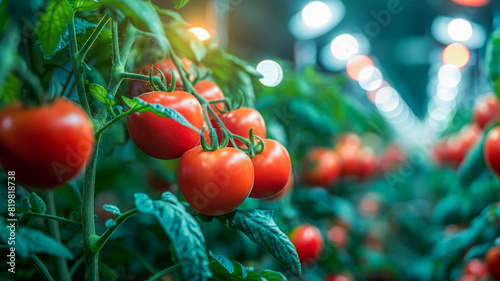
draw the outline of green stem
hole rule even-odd
[[[89,38],[83,46],[81,50],[80,51],[80,55],[82,60],[85,58],[88,52],[104,28],[111,18],[108,14],[105,14],[104,16],[94,30]]]
[[[72,225],[80,229],[82,229],[82,225],[80,223],[64,218],[52,215],[39,213],[23,213],[23,216],[30,217],[38,217],[46,219],[51,220],[62,222],[67,224]]]
[[[131,111],[133,110],[128,110],[130,111],[124,112],[121,114],[112,119],[100,128],[95,134],[96,138],[101,136],[104,132],[107,129],[112,125],[121,119],[135,112]]]
[[[126,73],[121,73],[120,76],[123,79],[130,79],[137,80],[148,81],[148,83],[150,79],[149,75],[145,75],[133,73],[124,72]],[[154,82],[159,83],[163,83],[161,78],[157,76],[153,76],[153,78]]]
[[[83,185],[83,189],[82,208],[81,212],[82,216],[83,238],[83,246],[85,257],[85,281],[95,281],[99,280],[98,259],[98,252],[94,252],[93,245],[96,235],[95,228],[94,205],[94,195],[96,170],[99,147],[100,139],[100,135],[95,135],[95,146],[92,158],[86,170]]]
[[[121,64],[119,46],[118,26],[118,24],[114,19],[112,22],[112,46],[114,63],[117,64]]]
[[[146,280],[148,281],[153,281],[157,280],[164,275],[173,271],[179,267],[179,264],[177,264],[175,265],[170,267],[163,270],[159,272],[150,278]]]
[[[124,65],[126,65],[131,48],[135,40],[137,33],[138,30],[131,24],[130,23],[127,27],[126,37],[122,48],[121,56],[121,60]]]
[[[126,220],[135,215],[139,213],[137,209],[134,209],[122,214],[115,220],[116,224],[113,226],[108,228],[102,236],[97,240],[93,246],[94,251],[100,251],[107,241],[120,225],[124,223]]]
[[[112,22],[112,38],[113,60],[113,65],[111,71],[111,77],[108,86],[107,92],[114,97],[120,86],[122,79],[120,74],[124,72],[124,68],[121,61],[120,57],[118,29],[118,24],[114,19]]]
[[[69,36],[69,46],[74,74],[79,100],[82,107],[89,116],[92,116],[91,113],[89,104],[87,98],[84,82],[84,76],[82,65],[83,58],[78,50],[74,18],[73,18],[71,22],[68,26]]]
[[[67,261],[64,257],[58,256],[54,256],[55,262],[55,270],[58,280],[70,280],[69,270],[68,266]],[[62,244],[62,240],[60,231],[58,223],[54,220],[48,220],[47,223],[49,230],[49,234],[58,242]],[[49,191],[46,195],[47,209],[48,213],[56,218],[56,208],[53,191]]]
[[[55,281],[53,277],[51,275],[45,264],[33,253],[31,253],[31,255],[29,257],[30,261],[35,265],[42,274],[45,280],[50,281]],[[71,279],[67,279],[65,280],[69,280]]]

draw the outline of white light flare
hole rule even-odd
[[[331,18],[331,11],[329,7],[324,3],[320,1],[315,1],[308,4],[303,8],[302,13],[302,19],[306,25],[312,28],[318,28],[323,26],[329,22]]]
[[[277,62],[270,60],[264,60],[257,65],[256,70],[264,76],[264,77],[260,79],[260,82],[265,85],[270,87],[274,87],[280,84],[283,79],[283,71],[281,67]]]

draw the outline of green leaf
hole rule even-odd
[[[165,37],[162,23],[158,15],[153,6],[148,3],[148,2],[136,0],[103,0],[102,3],[113,11],[115,19],[117,15],[123,16],[120,19],[124,17],[132,23],[137,28],[144,31],[149,31],[157,36],[157,42],[165,52],[167,49],[167,41],[161,39]]]
[[[217,255],[213,254],[210,251],[210,257],[212,258],[225,269],[231,274],[235,271],[235,267],[232,261],[221,255]]]
[[[73,254],[63,245],[57,241],[53,238],[36,229],[24,227],[19,229],[16,238],[16,248],[21,246],[28,249],[28,254],[31,250],[36,253],[45,253],[50,255],[63,257],[69,259],[73,259]]]
[[[181,8],[189,2],[191,0],[172,0],[173,4],[174,2],[174,7],[175,9],[179,9]]]
[[[183,116],[177,111],[171,108],[166,107],[160,104],[153,104],[146,102],[141,99],[137,97],[131,99],[124,97],[122,97],[125,103],[130,107],[130,111],[135,112],[143,113],[147,112],[151,112],[161,117],[171,118],[175,121],[182,125],[194,130],[198,132],[200,130],[194,126]]]
[[[184,207],[172,193],[167,192],[162,194],[162,200],[154,201],[149,198],[146,194],[138,193],[135,194],[135,204],[139,212],[154,215],[165,232],[170,237],[176,258],[179,262],[181,266],[181,274],[184,280],[199,281],[206,280],[206,278],[211,277],[211,273],[209,269],[209,262],[206,250],[205,238],[199,226],[194,217],[187,213]]]
[[[259,273],[255,272],[253,268],[245,267],[241,263],[237,262],[233,262],[223,256],[210,253],[210,269],[214,276],[209,280],[222,281],[230,280],[233,281],[287,281],[286,277],[281,273],[269,270],[264,270]]]
[[[168,16],[180,23],[184,25],[188,25],[188,23],[184,20],[180,14],[174,11],[166,9],[159,9],[156,5],[157,11],[160,15],[161,14]]]
[[[21,83],[19,79],[14,75],[10,72],[7,79],[3,85],[3,87],[1,90],[0,94],[1,98],[0,100],[0,104],[7,104],[17,100],[20,92],[21,87]]]
[[[301,272],[301,267],[297,252],[294,246],[289,239],[278,227],[272,218],[273,214],[273,211],[265,210],[237,210],[232,213],[232,218],[229,218],[229,226],[239,230],[249,237],[253,242],[261,246],[275,257],[288,269],[294,274],[299,276]]]
[[[270,270],[264,270],[260,272],[260,275],[269,281],[287,281],[287,279],[282,273]]]
[[[89,90],[92,95],[98,100],[104,104],[109,108],[115,104],[115,102],[114,98],[110,95],[109,95],[105,89],[105,88],[100,85],[94,83],[90,83],[92,84],[89,84]]]
[[[46,205],[43,199],[35,193],[31,193],[29,197],[29,204],[34,211],[38,213],[46,213],[47,209]]]
[[[195,57],[195,61],[197,62],[201,62],[205,57],[207,53],[207,51],[205,47],[202,42],[197,39],[198,38],[194,38],[190,41],[189,45],[191,50]]]
[[[97,9],[101,7],[102,6],[102,2],[98,2],[90,0],[76,0],[73,6],[74,10],[82,12],[88,11],[92,11]]]
[[[121,214],[120,210],[117,206],[109,204],[104,204],[103,207],[104,210],[110,212],[115,215],[119,215]]]
[[[500,99],[500,28],[491,33],[489,41],[487,45],[485,58],[486,64],[486,73],[488,78],[492,84],[495,93]]]
[[[69,24],[73,18],[73,9],[67,0],[50,0],[44,13],[42,13],[35,27],[35,32],[38,36],[44,55],[52,54],[55,49],[58,45],[61,39],[61,35],[67,30],[67,24]]]
[[[3,34],[0,34],[0,52],[2,55],[2,59],[0,59],[0,87],[3,88],[5,84],[3,83],[7,76],[11,74],[11,70],[12,66],[16,63],[17,49],[21,37],[19,27],[16,25],[11,23],[8,27]],[[2,102],[4,99],[5,89],[2,89]]]

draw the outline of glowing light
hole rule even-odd
[[[200,27],[194,27],[187,30],[192,33],[201,41],[205,41],[211,38],[211,36],[209,32],[205,29]]]
[[[356,81],[358,81],[360,72],[365,68],[370,66],[374,66],[372,59],[370,57],[363,55],[357,55],[348,60],[346,67],[346,69],[348,76],[352,79]]]
[[[383,81],[383,77],[381,72],[378,68],[371,66],[369,66],[362,69],[359,74],[359,84],[364,90],[368,91],[372,91],[378,89],[382,85]]]
[[[483,6],[488,5],[490,1],[488,0],[451,0],[454,2],[461,5],[475,7],[479,7]]]
[[[264,60],[257,65],[256,70],[264,76],[264,77],[260,79],[260,82],[265,85],[270,87],[274,87],[281,83],[281,82],[283,78],[283,71],[281,67],[277,62],[270,60]]]
[[[375,103],[377,107],[380,111],[386,112],[390,112],[395,110],[397,109],[400,102],[400,98],[399,95],[395,89],[391,87],[387,87],[380,89],[377,93],[375,97]]]
[[[444,101],[449,101],[453,100],[457,97],[458,91],[459,90],[455,87],[450,88],[439,85],[438,84],[437,97],[440,99]]]
[[[331,45],[331,51],[334,56],[338,59],[343,60],[347,60],[357,54],[359,47],[357,40],[353,36],[349,34],[338,35],[332,42]]]
[[[472,27],[469,21],[468,21],[464,19],[453,19],[448,26],[448,33],[450,37],[454,40],[459,41],[466,41],[470,39],[472,35]]]
[[[461,79],[461,74],[460,69],[453,65],[447,64],[440,68],[438,76],[440,82],[443,86],[450,87],[454,87],[458,85],[460,83]]]
[[[328,23],[331,18],[331,11],[329,7],[324,3],[320,1],[314,1],[305,6],[302,12],[302,19],[306,25],[313,28],[317,28],[322,26]]]
[[[379,89],[384,88],[390,86],[390,85],[387,81],[383,81],[381,85],[376,89],[367,91],[367,96],[370,101],[374,104],[375,104],[375,98],[377,93]]]
[[[452,43],[445,48],[443,52],[442,58],[444,64],[450,64],[460,68],[464,67],[469,61],[470,57],[470,52],[468,48],[464,45],[460,43]]]

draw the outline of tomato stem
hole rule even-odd
[[[105,244],[107,241],[120,225],[126,221],[126,220],[139,213],[137,209],[133,209],[129,211],[118,216],[115,220],[116,224],[113,226],[109,227],[99,239],[95,242],[93,246],[94,252],[99,252]]]
[[[80,55],[77,44],[76,32],[75,28],[74,17],[73,18],[68,26],[69,36],[69,47],[71,56],[71,60],[73,68],[76,86],[80,104],[84,110],[88,115],[92,117],[92,116],[85,89],[82,63],[83,59]]]
[[[50,220],[52,220],[65,223],[71,225],[72,225],[80,229],[81,230],[82,229],[82,225],[80,223],[64,218],[58,216],[40,213],[23,213],[22,215],[26,217],[38,217]]]
[[[83,60],[86,56],[88,52],[100,34],[111,18],[108,14],[105,14],[96,27],[89,38],[85,43],[81,49],[80,52],[81,59]]]

